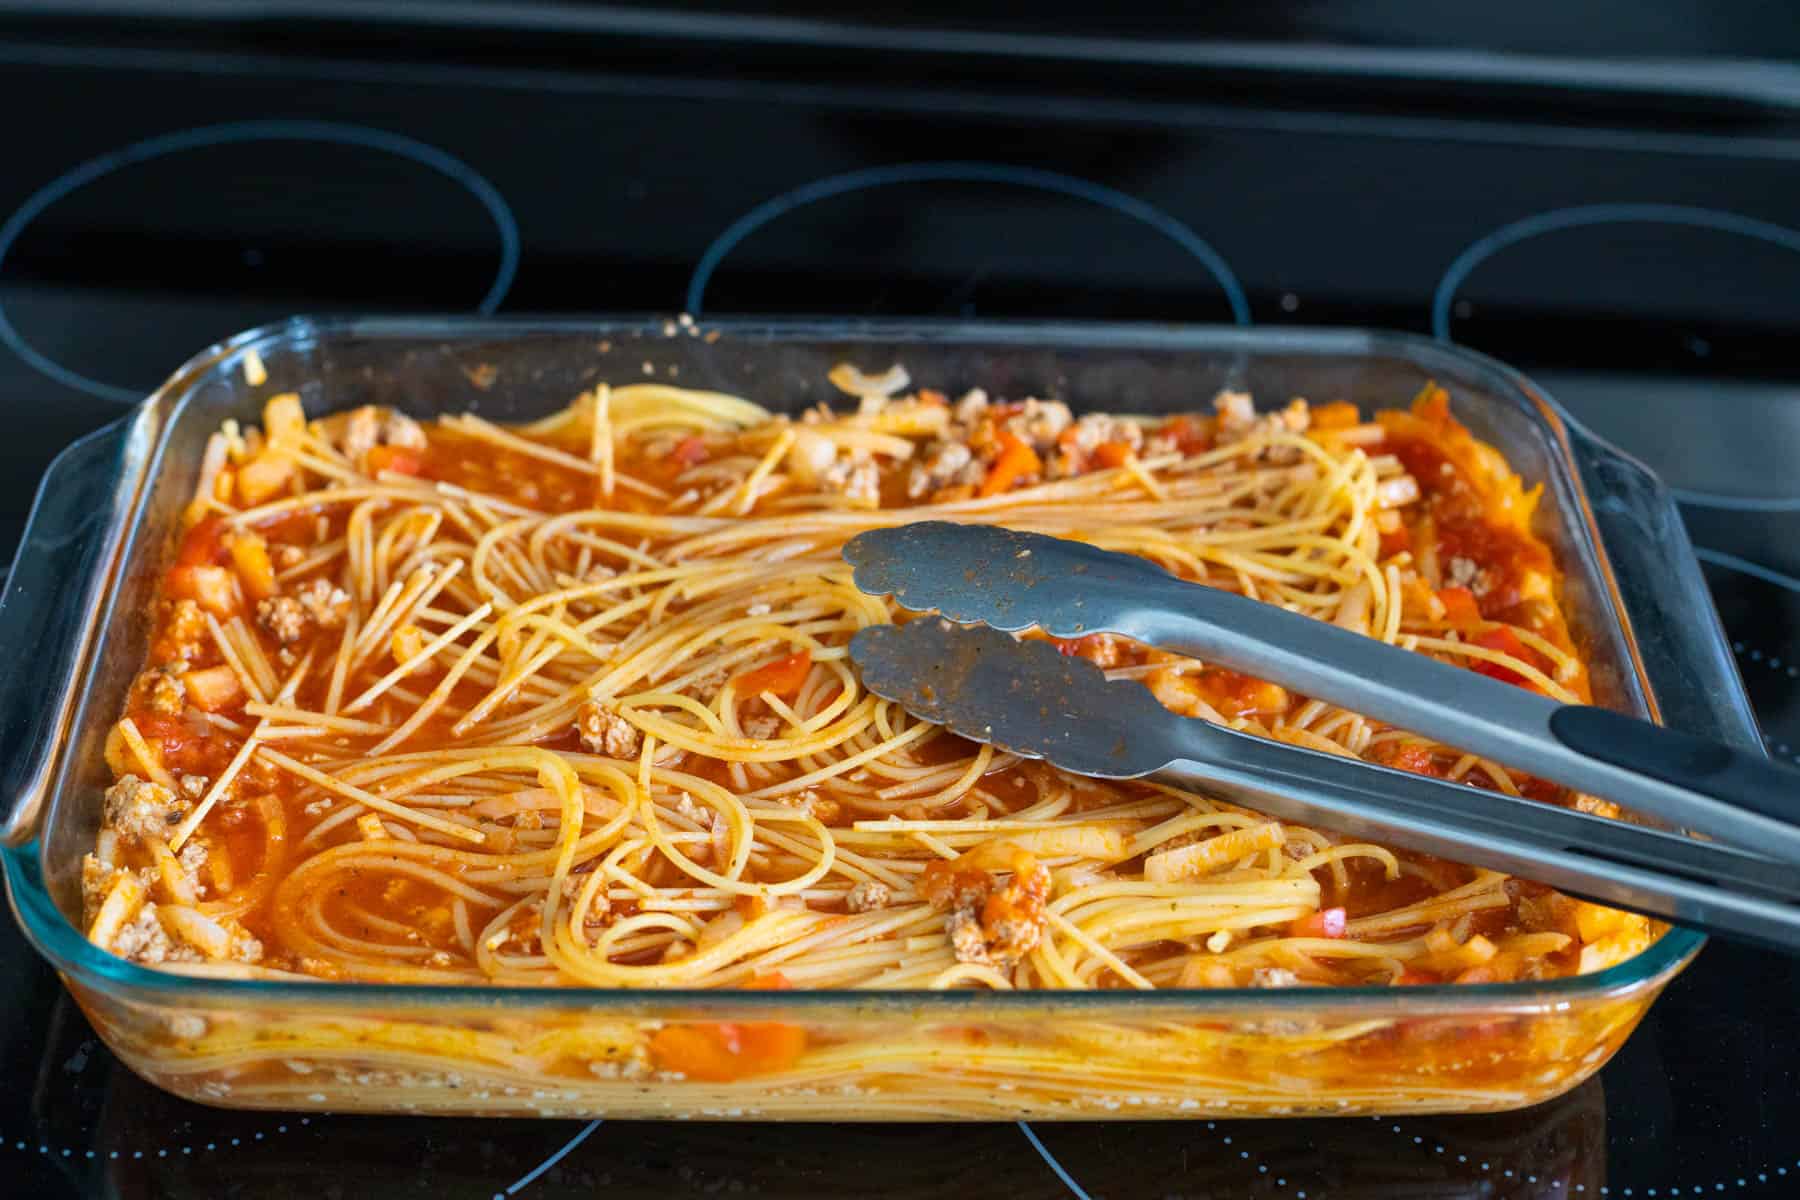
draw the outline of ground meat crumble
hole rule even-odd
[[[127,774],[106,791],[104,805],[104,824],[130,842],[152,837],[165,838],[187,813],[191,806],[162,785]]]
[[[352,411],[346,419],[340,447],[345,456],[361,468],[369,451],[380,444],[411,449],[424,449],[427,443],[423,429],[414,421],[400,413],[371,406],[365,406]]]
[[[1452,556],[1447,563],[1446,578],[1451,585],[1467,588],[1476,596],[1484,596],[1490,589],[1490,585],[1485,571],[1471,559],[1461,556]]]
[[[83,856],[81,883],[84,917],[86,921],[91,921],[120,875],[125,873],[123,869],[103,861],[92,852]]]
[[[1299,976],[1290,969],[1278,967],[1258,967],[1252,971],[1251,986],[1261,988],[1286,988],[1298,986],[1300,982]]]
[[[170,602],[158,644],[171,658],[192,659],[197,655],[209,636],[204,614],[195,601],[184,598]]]
[[[206,956],[200,949],[171,934],[160,917],[158,905],[147,901],[129,923],[120,928],[110,947],[112,952],[129,960],[149,965],[167,962],[205,962]],[[220,923],[230,939],[224,953],[230,960],[247,964],[260,963],[265,953],[263,943],[228,918]]]
[[[1050,870],[1022,851],[1013,856],[1011,878],[1002,886],[985,870],[943,862],[931,864],[921,878],[921,895],[936,908],[949,911],[945,929],[958,962],[986,965],[1008,971],[1040,942],[1045,924],[1045,908],[1052,886]]]
[[[887,885],[875,880],[864,880],[857,883],[851,888],[846,897],[846,907],[850,913],[859,914],[887,907],[891,902],[891,893]]]
[[[146,964],[202,961],[203,955],[194,948],[171,938],[157,915],[157,904],[145,903],[134,918],[120,929],[111,946],[112,952],[129,960]]]
[[[1073,416],[1067,404],[1060,401],[1044,401],[1029,397],[1023,402],[1018,412],[1007,418],[1004,427],[1030,445],[1041,454],[1049,452],[1061,436],[1072,424]]]
[[[907,491],[909,498],[918,499],[936,494],[946,488],[957,486],[973,487],[982,479],[983,469],[968,446],[962,441],[945,440],[933,443],[920,462],[914,464],[909,473]]]
[[[1219,392],[1212,403],[1218,416],[1218,440],[1222,444],[1278,434],[1302,434],[1311,427],[1311,408],[1305,400],[1296,398],[1278,411],[1259,416],[1254,408],[1249,394],[1227,390]],[[1291,446],[1264,447],[1257,458],[1278,464],[1285,464],[1297,461],[1300,453]]]
[[[302,585],[295,593],[295,597],[311,619],[322,629],[331,630],[342,629],[348,617],[351,597],[345,590],[322,578],[315,578]]]
[[[187,669],[185,662],[170,662],[147,670],[139,679],[138,686],[144,702],[151,711],[159,714],[173,716],[181,714],[185,707],[186,689],[181,677]]]
[[[743,721],[744,732],[747,737],[758,740],[767,740],[775,737],[781,728],[781,720],[772,716],[756,716]]]
[[[582,744],[589,752],[615,758],[626,759],[636,756],[641,748],[641,735],[635,727],[597,702],[591,700],[583,703],[578,712],[575,724]]]
[[[298,641],[304,636],[308,625],[308,611],[296,598],[286,595],[275,595],[262,600],[256,607],[256,620],[258,625],[285,646]]]
[[[880,499],[880,479],[878,465],[866,451],[852,450],[838,456],[825,470],[819,478],[823,486],[839,493],[857,507],[878,508]]]
[[[177,856],[178,864],[198,890],[203,888],[198,879],[198,872],[207,863],[208,851],[204,843],[196,839],[191,839],[185,843]]]

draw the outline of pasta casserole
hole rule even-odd
[[[1085,779],[947,734],[863,689],[845,651],[858,628],[911,616],[854,588],[838,551],[857,531],[921,519],[988,522],[1080,539],[1566,701],[1591,699],[1585,659],[1565,617],[1562,573],[1532,523],[1539,493],[1456,421],[1441,387],[1373,415],[1332,400],[1257,411],[1248,395],[1226,390],[1173,417],[1083,413],[1059,399],[916,388],[900,366],[874,377],[842,365],[830,375],[844,400],[786,417],[734,396],[645,382],[596,386],[544,421],[504,427],[471,412],[420,422],[382,407],[310,416],[292,392],[268,398],[260,429],[228,424],[211,438],[160,589],[146,661],[106,745],[114,781],[82,880],[89,940],[133,962],[197,976],[530,987],[766,990],[1391,988],[1541,979],[1604,969],[1650,944],[1652,923],[1503,875],[1278,821],[1193,790]],[[1101,634],[1060,644],[1184,714],[1290,743],[1595,812],[1611,806],[1269,683]],[[850,1072],[851,1043],[793,1022],[646,1021],[541,1051],[528,1074],[763,1085]],[[1121,1053],[1136,1033],[1111,1029],[1034,1054]],[[1180,1035],[1228,1039],[1240,1065],[1260,1031]],[[987,1082],[1056,1074],[1020,1059]],[[900,1040],[855,1062],[866,1084]],[[1369,1032],[1352,1024],[1302,1034],[1340,1041]],[[219,1043],[213,1069],[244,1049]]]

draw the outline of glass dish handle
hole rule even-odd
[[[147,408],[74,441],[53,460],[41,481],[0,602],[0,746],[0,844],[19,845],[33,838],[61,748],[67,739],[85,667],[151,441],[147,428],[154,418]]]
[[[1678,509],[1666,486],[1644,465],[1571,423],[1568,430],[1593,512],[1647,677],[1651,681],[1662,724],[1740,745],[1760,756],[1767,752],[1750,733],[1759,727],[1742,688],[1695,688],[1694,664],[1705,661],[1713,678],[1736,678],[1738,672],[1711,595]]]

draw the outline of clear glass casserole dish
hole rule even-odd
[[[150,970],[95,949],[78,930],[80,857],[93,843],[106,776],[100,743],[143,656],[150,597],[205,439],[226,417],[252,422],[267,395],[298,390],[312,413],[380,403],[420,416],[471,410],[500,422],[540,418],[598,379],[678,375],[681,385],[737,392],[791,412],[824,398],[828,368],[843,360],[876,372],[898,359],[925,385],[1065,396],[1081,407],[1140,412],[1181,411],[1227,385],[1276,401],[1295,395],[1392,408],[1432,379],[1450,389],[1459,418],[1547,491],[1537,519],[1565,574],[1574,632],[1591,665],[1596,701],[1750,747],[1759,745],[1753,718],[1674,505],[1651,474],[1570,422],[1526,379],[1484,358],[1401,334],[1094,325],[718,323],[701,335],[665,322],[299,321],[246,333],[195,358],[128,418],[71,446],[49,469],[0,609],[0,640],[16,663],[42,659],[46,673],[14,669],[0,684],[6,746],[4,869],[13,906],[33,943],[57,967],[104,1040],[140,1075],[177,1095],[225,1106],[344,1111],[889,1120],[1462,1112],[1507,1109],[1544,1100],[1581,1083],[1613,1053],[1703,939],[1674,928],[1633,959],[1595,974],[1528,983],[1415,987],[1129,992],[736,992],[407,986],[198,978]],[[643,1043],[669,1022],[775,1022],[800,1028],[807,1048],[790,1068],[738,1082],[711,1082],[644,1071]]]

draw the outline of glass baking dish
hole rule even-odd
[[[312,414],[378,402],[421,416],[472,409],[501,422],[545,416],[597,380],[658,379],[741,394],[792,412],[827,397],[826,370],[845,359],[874,372],[900,360],[922,386],[1060,395],[1080,406],[1141,413],[1195,408],[1227,385],[1276,403],[1296,395],[1384,408],[1404,404],[1429,379],[1448,387],[1458,416],[1547,492],[1538,517],[1567,574],[1569,608],[1601,702],[1745,746],[1759,746],[1755,723],[1678,515],[1664,488],[1642,467],[1584,432],[1527,380],[1491,360],[1405,334],[1082,324],[723,322],[695,331],[673,322],[294,321],[244,333],[195,357],[127,418],[72,445],[49,468],[0,611],[0,642],[16,666],[0,683],[6,885],[20,921],[120,1059],[148,1080],[183,1097],[224,1106],[382,1112],[908,1120],[1499,1111],[1541,1101],[1579,1084],[1608,1059],[1703,939],[1673,928],[1637,957],[1593,975],[1504,985],[1137,992],[720,992],[405,986],[212,979],[149,970],[96,949],[77,930],[79,856],[92,846],[105,778],[101,741],[144,654],[145,612],[205,438],[226,418],[254,422],[267,395],[298,390]],[[649,1072],[643,1045],[666,1022],[784,1022],[804,1029],[807,1050],[781,1073],[722,1083]]]

